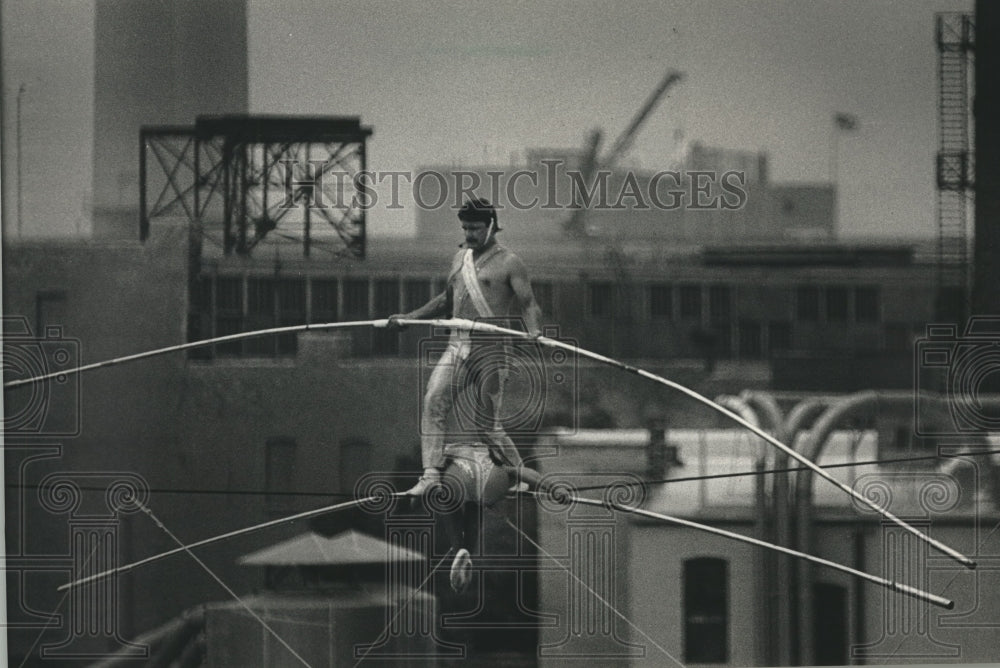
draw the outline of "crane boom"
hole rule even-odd
[[[582,182],[589,187],[593,179],[598,166],[598,155],[602,138],[602,133],[600,129],[594,129],[588,137],[587,145],[581,157],[579,168]],[[564,229],[568,232],[575,235],[582,235],[586,233],[584,215],[584,209],[578,200],[572,203],[578,207],[574,209],[568,220],[563,223]]]
[[[599,156],[602,135],[600,129],[591,132],[581,158],[580,171],[580,178],[584,187],[591,188],[595,177],[599,170],[611,170],[614,165],[631,147],[635,137],[646,120],[671,87],[683,78],[684,74],[671,68],[666,74],[635,115],[628,126],[619,136],[612,147],[603,157]],[[595,236],[586,226],[587,207],[581,206],[579,201],[574,197],[574,209],[563,225],[564,231],[574,236],[582,237]]]
[[[683,73],[671,69],[666,74],[658,86],[650,95],[644,104],[635,115],[627,128],[619,136],[609,152],[601,162],[601,167],[607,169],[612,167],[615,162],[630,149],[636,135],[643,124],[671,87],[683,78]]]

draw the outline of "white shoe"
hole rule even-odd
[[[422,496],[441,485],[441,471],[435,468],[428,468],[418,481],[416,485],[406,492],[407,495],[416,496]]]
[[[472,568],[471,555],[467,549],[461,548],[457,553],[452,563],[450,571],[450,585],[454,592],[460,594],[464,592],[468,587],[472,578]]]
[[[509,494],[518,494],[527,492],[530,488],[526,482],[521,481],[516,483],[509,488],[508,491]]]

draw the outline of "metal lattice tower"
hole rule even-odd
[[[140,239],[146,240],[153,219],[179,218],[188,222],[191,233],[191,264],[196,267],[204,256],[250,255],[256,252],[263,257],[297,255],[308,258],[316,250],[335,256],[365,256],[365,199],[360,187],[366,167],[366,139],[373,133],[370,127],[361,126],[358,117],[293,117],[240,115],[199,117],[194,126],[142,127],[140,138]]]
[[[975,181],[971,131],[970,102],[973,87],[974,47],[975,38],[973,16],[968,13],[939,13],[936,17],[936,36],[939,59],[939,148],[936,165],[938,234],[937,257],[938,316],[959,320],[970,314],[970,247],[968,229],[970,198]]]

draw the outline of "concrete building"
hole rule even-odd
[[[585,506],[544,503],[538,537],[545,550],[539,561],[566,564],[569,573],[554,568],[540,573],[541,607],[562,622],[541,633],[538,665],[585,665],[588,661],[617,666],[706,665],[842,665],[875,662],[941,663],[995,660],[1000,599],[995,595],[993,570],[1000,544],[990,532],[998,513],[998,462],[988,457],[965,457],[943,466],[929,461],[880,465],[861,463],[916,455],[904,443],[882,436],[888,425],[907,419],[882,406],[873,416],[877,429],[832,431],[818,462],[840,481],[947,544],[974,556],[980,570],[970,571],[922,543],[818,476],[795,473],[794,494],[782,503],[776,476],[753,475],[788,463],[746,432],[730,429],[668,429],[665,442],[676,457],[667,475],[650,476],[650,436],[626,430],[551,435],[560,456],[539,461],[551,484],[582,488],[598,486],[598,492],[580,492],[586,498],[602,493],[623,504],[790,547],[845,566],[941,594],[956,602],[951,611],[889,591],[846,573],[804,562],[682,525]],[[774,523],[790,512],[810,528],[792,539],[773,536]],[[667,479],[667,484],[633,486],[638,479]],[[809,435],[803,433],[795,448],[801,451]]]
[[[129,485],[162,525],[183,541],[197,540],[344,498],[367,473],[403,488],[416,477],[420,403],[435,338],[413,328],[397,337],[361,328],[346,336],[315,332],[166,355],[91,371],[32,390],[26,387],[5,391],[8,554],[11,657],[103,654],[203,602],[220,599],[217,583],[183,554],[128,572],[103,594],[116,605],[95,609],[83,599],[65,599],[55,588],[75,576],[178,547],[149,516],[107,490]],[[597,271],[581,249],[556,259],[525,252],[550,322],[586,347],[627,358],[709,396],[799,386],[811,378],[809,359],[864,371],[840,378],[874,385],[876,365],[865,363],[864,349],[882,355],[890,323],[906,323],[899,341],[905,373],[884,374],[886,388],[913,376],[909,334],[928,322],[933,289],[918,258],[905,249],[827,248],[828,257],[773,247],[676,257],[664,270],[655,260],[634,270],[624,287],[641,296],[628,328],[614,329],[602,286],[615,284],[611,270]],[[159,225],[147,241],[35,242],[9,244],[4,286],[7,380],[187,342],[189,298],[187,227]],[[203,267],[202,282],[214,291],[212,323],[225,316],[238,331],[289,322],[368,319],[410,307],[434,292],[451,250],[418,253],[413,246],[372,243],[368,260],[334,265],[319,259],[281,265],[232,257]],[[528,454],[544,455],[551,444],[539,435],[554,426],[644,429],[658,421],[672,429],[722,427],[712,413],[663,388],[595,364],[535,357],[527,348],[517,360],[521,372],[504,401],[512,413],[534,407],[508,426]],[[713,368],[680,333],[708,323],[745,329],[747,309],[761,309],[771,336],[779,314],[791,323],[789,354],[719,355]],[[733,546],[709,547],[681,531],[615,521],[617,544],[631,555],[619,581],[633,602],[658,589],[645,581],[661,547],[683,539],[693,552],[724,550],[742,568],[748,563]],[[535,578],[517,574],[521,586],[499,579],[488,612],[503,610],[504,630],[487,634],[499,647],[520,647],[530,659],[540,622],[522,610]],[[234,567],[235,557],[300,532],[296,527],[278,527],[198,551],[206,565],[241,596],[262,584],[262,575]],[[858,518],[835,511],[828,531],[824,511],[816,517],[815,550],[841,560],[841,532]],[[654,618],[670,637],[655,635],[656,642],[677,649],[679,627],[639,601],[625,614],[648,634]],[[53,621],[52,610],[80,623],[110,610],[114,633],[82,634]],[[581,470],[608,472],[623,461],[621,447],[609,461],[575,460],[563,448],[560,459]],[[86,536],[108,540],[106,557],[82,561],[74,542]],[[537,569],[541,559],[518,554],[516,569],[505,556],[492,565],[497,573]],[[742,529],[751,512],[742,499],[722,523]],[[727,663],[759,663],[767,656],[739,645]],[[449,614],[479,610],[478,595],[445,604]],[[880,444],[914,431],[909,421],[880,430]],[[561,599],[548,594],[543,573],[537,610],[558,609]],[[517,538],[500,519],[489,534],[516,545]],[[675,506],[673,491],[651,497],[652,507]],[[555,551],[553,528],[540,527],[543,548]],[[758,603],[749,594],[737,600],[741,612]],[[849,637],[851,643],[872,640],[871,629]],[[626,471],[645,470],[639,460],[627,457]],[[755,632],[733,624],[734,640]],[[740,587],[751,587],[750,571],[740,571]],[[880,608],[866,601],[866,625]],[[640,643],[629,631],[617,637]],[[701,457],[682,450],[682,461]],[[832,347],[843,356],[823,358]],[[522,523],[530,536],[534,519]]]
[[[500,205],[500,225],[514,236],[535,243],[561,244],[572,235],[565,229],[574,207],[586,206],[585,236],[616,240],[622,243],[697,244],[724,243],[734,238],[746,243],[831,240],[835,235],[835,188],[830,184],[782,184],[769,181],[766,155],[705,146],[694,142],[681,161],[658,170],[619,167],[599,173],[593,185],[582,182],[579,151],[548,149],[528,150],[524,164],[482,166],[430,165],[418,169],[413,183],[418,238],[443,242],[451,240],[455,212],[472,190]]]

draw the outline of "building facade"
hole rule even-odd
[[[560,243],[573,235],[630,242],[685,244],[719,244],[736,238],[749,242],[776,242],[829,240],[835,237],[835,187],[827,183],[773,184],[768,178],[767,155],[705,146],[695,141],[681,159],[658,170],[619,166],[597,170],[589,182],[583,171],[580,151],[549,149],[528,150],[524,162],[506,165],[428,165],[418,168],[411,178],[418,238],[449,242],[455,213],[472,190],[499,206],[501,225],[514,236],[532,243]],[[586,208],[586,215],[572,222],[574,208]]]
[[[205,600],[219,600],[216,581],[182,554],[120,576],[110,591],[113,633],[86,634],[53,623],[53,612],[84,623],[93,611],[55,589],[88,569],[130,562],[178,545],[137,506],[107,506],[107,490],[125,482],[143,491],[143,503],[179,540],[197,540],[349,497],[364,475],[381,475],[401,488],[418,475],[420,400],[441,334],[412,328],[398,335],[359,327],[346,333],[313,332],[224,343],[96,369],[46,386],[41,395],[24,386],[5,392],[8,578],[11,656],[41,651],[45,657],[111,650]],[[782,360],[801,368],[833,349],[841,353],[838,364],[863,368],[862,380],[873,380],[860,352],[883,350],[890,323],[903,323],[900,347],[909,360],[910,335],[927,324],[933,295],[923,267],[906,250],[830,248],[827,261],[797,249],[704,253],[636,264],[628,284],[577,247],[547,260],[521,248],[553,332],[590,349],[629,359],[708,396],[774,388]],[[367,261],[280,263],[233,257],[202,265],[198,293],[190,294],[187,227],[160,225],[146,243],[98,241],[7,244],[4,290],[6,360],[29,360],[6,371],[8,379],[190,342],[189,313],[200,313],[205,336],[283,325],[377,318],[415,306],[439,290],[450,251],[374,242]],[[543,456],[551,444],[541,436],[553,427],[626,428],[718,428],[718,416],[667,390],[584,360],[539,359],[527,348],[505,401],[513,413],[530,406],[529,419],[509,426],[527,455]],[[683,570],[685,559],[730,559],[733,587],[750,587],[755,581],[737,547],[705,545],[682,530],[621,523],[620,518],[587,517],[614,534],[624,574],[618,580],[638,628],[678,634],[681,621],[664,622],[643,596],[658,590],[644,580],[659,551],[684,543],[687,556],[669,567]],[[199,551],[204,563],[238,593],[260,586],[260,576],[235,567],[235,557],[291,535],[296,528],[277,527]],[[816,514],[815,549],[841,559],[842,531],[852,531],[853,515]],[[776,322],[785,322],[788,355],[769,358],[766,343],[749,355],[743,344],[748,316],[758,319],[773,342]],[[110,557],[82,564],[73,541],[101,516]],[[704,359],[689,336],[713,325],[730,328],[733,350]],[[753,513],[742,496],[713,521],[743,531]],[[771,655],[748,650],[744,640],[722,663],[756,664]],[[539,606],[559,609],[559,589],[549,590],[545,573],[539,576]],[[566,526],[547,527],[544,520],[538,530],[545,550],[555,550]],[[646,643],[632,629],[594,642]],[[761,601],[734,589],[732,601],[743,612]],[[865,589],[866,621],[878,617],[877,596]],[[57,481],[78,491],[74,503],[59,502]],[[619,287],[630,295],[631,322],[622,319]],[[679,636],[652,635],[658,644],[680,651]],[[624,451],[617,447],[598,471],[611,472]],[[756,632],[733,622],[727,630],[742,639]],[[689,568],[717,572],[719,561],[697,561]],[[530,622],[515,622],[509,646],[521,646],[516,638]],[[886,427],[879,437],[898,441],[898,428]],[[871,630],[850,636],[850,643],[872,640]],[[655,577],[662,586],[681,586],[668,575]],[[864,566],[879,571],[875,556],[865,556]],[[664,589],[657,600],[681,595]],[[594,468],[584,456],[577,469]],[[873,528],[864,540],[878,541]]]

